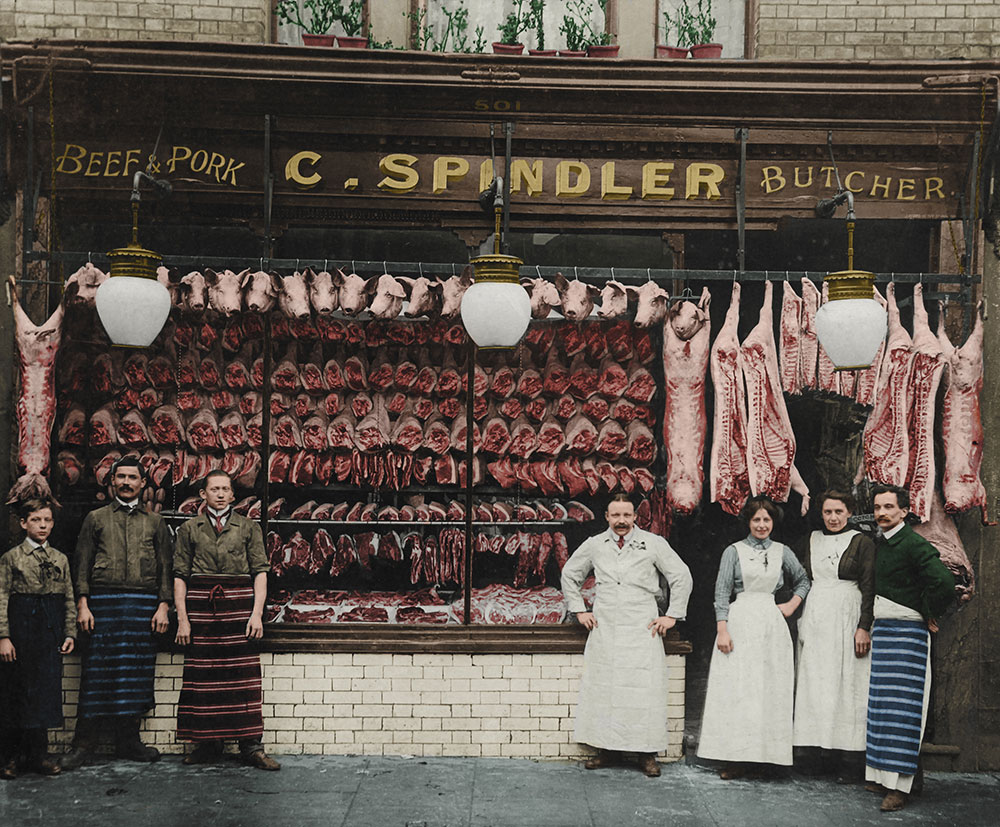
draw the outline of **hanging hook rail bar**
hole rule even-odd
[[[733,281],[734,277],[740,282],[798,280],[806,276],[814,281],[822,281],[828,273],[824,271],[759,270],[753,271],[682,269],[588,267],[567,264],[559,266],[539,265],[525,265],[520,268],[520,275],[525,278],[548,277],[571,272],[582,281],[600,283],[612,279],[628,284],[640,284],[648,280],[664,283],[674,280],[691,282],[706,281]],[[338,260],[333,258],[276,258],[264,261],[270,269],[289,272],[306,266],[314,270],[327,266],[353,269],[358,272],[379,275],[386,273],[399,276],[439,276],[447,278],[455,274],[455,262],[436,263],[389,261]],[[184,256],[164,255],[164,266],[182,268],[206,267],[238,270],[260,266],[260,257]],[[960,286],[967,277],[974,283],[982,282],[981,275],[964,276],[957,274],[920,273],[876,273],[876,282],[918,283],[923,282]],[[83,264],[89,260],[96,264],[107,263],[106,256],[84,252],[60,251],[52,252],[32,251],[26,255],[29,260],[57,260]]]

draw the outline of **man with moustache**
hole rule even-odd
[[[667,662],[661,639],[685,614],[693,582],[688,568],[664,538],[635,527],[635,507],[626,494],[615,495],[605,512],[609,530],[585,540],[566,564],[562,573],[562,587],[568,608],[589,631],[576,718],[575,740],[598,748],[598,754],[584,764],[589,770],[618,764],[621,752],[640,753],[639,766],[648,777],[661,775],[655,755],[668,746],[667,713]],[[596,577],[596,593],[593,610],[588,612],[580,588],[592,570]],[[661,573],[670,585],[670,606],[662,617],[656,604]]]
[[[154,679],[156,650],[154,634],[167,631],[168,609],[172,594],[172,548],[168,530],[161,515],[148,512],[140,503],[147,476],[137,457],[127,455],[116,462],[111,471],[112,502],[87,514],[80,529],[74,561],[79,630],[85,635],[76,729],[71,751],[60,762],[64,770],[79,768],[93,752],[102,722],[113,731],[116,757],[147,763],[159,760],[159,751],[142,743],[139,733],[141,716],[154,706]]]
[[[938,630],[937,620],[954,599],[954,577],[941,561],[937,549],[905,523],[910,503],[908,490],[882,484],[874,489],[874,515],[882,535],[876,542],[874,622],[872,629],[871,670],[867,723],[866,789],[884,794],[881,811],[895,811],[903,808],[919,773],[918,759],[927,713],[930,685],[930,634]]]

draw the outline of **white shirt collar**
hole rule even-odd
[[[139,505],[139,498],[136,498],[131,501],[125,501],[116,495],[115,500],[123,507],[130,510],[135,510]]]
[[[900,521],[896,526],[888,530],[883,532],[884,539],[889,539],[899,532],[906,525],[905,519]]]
[[[46,546],[45,542],[41,544],[29,537],[26,537],[25,540],[29,545],[29,549],[33,550],[40,549],[45,550],[47,546]]]
[[[624,540],[626,544],[631,541],[635,535],[636,528],[634,526],[631,531],[626,535],[624,535]],[[608,533],[609,538],[617,545],[619,537],[613,530],[609,528]]]

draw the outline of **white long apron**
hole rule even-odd
[[[575,741],[603,749],[653,753],[665,749],[668,744],[667,718],[668,668],[662,640],[646,627],[659,616],[656,601],[649,591],[623,584],[604,586],[598,593],[593,610],[598,626],[589,633],[585,650],[584,667],[575,722]]]
[[[794,723],[794,745],[863,752],[866,746],[866,726],[870,657],[856,658],[854,651],[854,637],[860,615],[861,593],[857,582],[838,579],[840,559],[857,532],[852,530],[836,535],[825,535],[818,530],[810,536],[810,556],[814,583],[806,600],[798,630],[798,655]]]
[[[775,603],[774,592],[782,575],[783,544],[773,542],[766,550],[754,549],[743,541],[736,543],[744,589],[729,607],[728,629],[734,648],[728,655],[713,649],[698,755],[707,759],[792,765],[792,724],[794,673],[792,644],[786,621]]]

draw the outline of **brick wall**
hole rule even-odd
[[[0,11],[0,39],[23,40],[50,38],[90,40],[172,40],[259,43],[269,42],[270,0],[165,0],[153,3],[116,0],[2,0],[0,4],[6,11]]]
[[[571,740],[583,655],[266,654],[262,654],[265,745],[274,754],[332,754],[524,757],[554,759],[581,756],[589,750]],[[180,694],[183,656],[160,653],[157,660],[156,707],[144,722],[144,739],[166,753],[183,753],[185,746],[175,740],[176,706]],[[670,672],[669,703],[670,745],[662,756],[668,760],[680,759],[684,726],[685,657],[668,655]],[[78,657],[70,656],[64,664],[64,695],[67,729],[51,733],[54,749],[64,749],[71,739],[80,669]]]
[[[848,60],[895,59],[982,58],[1000,57],[1000,23],[996,0],[861,0],[760,0],[756,57]]]

